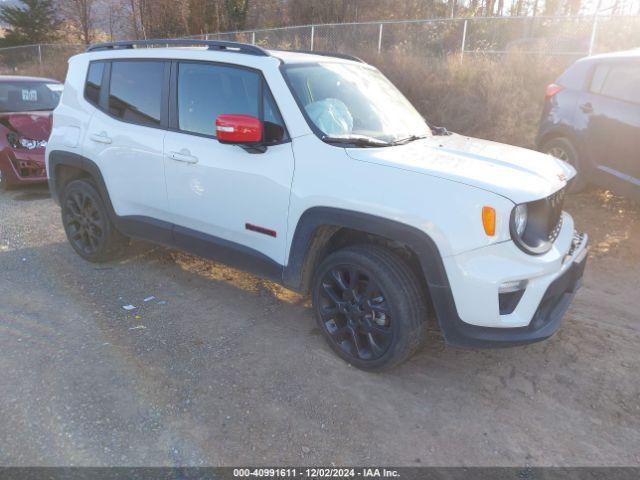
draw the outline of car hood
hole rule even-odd
[[[546,197],[563,187],[575,174],[575,170],[567,163],[545,154],[531,150],[490,141],[453,134],[448,136],[434,136],[393,147],[357,149],[347,149],[347,154],[355,159],[431,175],[484,189],[503,196],[518,204]]]
[[[52,124],[52,112],[48,111],[35,111],[33,112],[22,112],[0,113],[0,123],[10,130],[16,133],[21,137],[36,140],[47,140],[51,132]]]

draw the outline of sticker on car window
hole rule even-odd
[[[63,85],[61,84],[46,84],[46,87],[53,92],[62,92],[63,88]]]
[[[22,101],[29,102],[37,102],[38,100],[37,90],[33,89],[22,89]]]

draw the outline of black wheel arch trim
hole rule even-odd
[[[49,153],[48,164],[48,182],[52,197],[56,203],[60,204],[60,190],[63,186],[58,184],[57,171],[58,167],[65,166],[72,167],[83,171],[90,175],[96,184],[104,200],[109,211],[110,216],[115,216],[115,212],[112,205],[109,197],[106,193],[107,191],[105,182],[99,168],[94,162],[83,156],[73,152],[59,150],[55,150]]]
[[[304,212],[297,223],[296,229],[291,242],[289,260],[284,272],[283,281],[285,285],[299,291],[304,291],[308,286],[310,273],[305,265],[314,260],[308,256],[313,254],[313,242],[321,227],[328,227],[331,234],[342,228],[348,228],[375,235],[403,243],[413,250],[419,258],[427,281],[431,285],[449,286],[448,281],[440,253],[435,243],[427,234],[416,228],[396,221],[385,218],[350,210],[328,207],[312,207]]]

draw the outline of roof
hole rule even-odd
[[[187,52],[189,57],[195,54],[202,56],[203,52],[207,57],[222,58],[230,58],[241,55],[246,59],[250,57],[259,62],[258,58],[274,58],[283,63],[306,63],[322,61],[330,58],[334,61],[353,61],[362,62],[358,58],[350,55],[334,52],[269,50],[256,45],[244,43],[215,40],[202,40],[186,39],[164,39],[130,40],[95,44],[88,47],[87,53],[94,54],[107,52],[106,55],[96,55],[100,58],[138,57],[157,58],[165,55],[171,58],[179,58]],[[143,54],[139,51],[141,47],[154,47]]]
[[[313,63],[330,60],[351,62],[355,61],[360,62],[360,60],[355,57],[348,58],[351,56],[338,53],[328,52],[307,52],[297,51],[275,50],[268,50],[269,53],[280,60],[284,63]]]
[[[21,76],[4,75],[0,75],[0,83],[17,82],[37,82],[58,83],[62,83],[57,80],[43,77]]]
[[[616,59],[640,59],[640,47],[635,49],[599,54],[584,58],[583,60],[589,60]]]

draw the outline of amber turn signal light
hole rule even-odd
[[[494,236],[496,227],[496,213],[494,208],[486,206],[482,207],[482,221],[485,232],[488,236]]]

